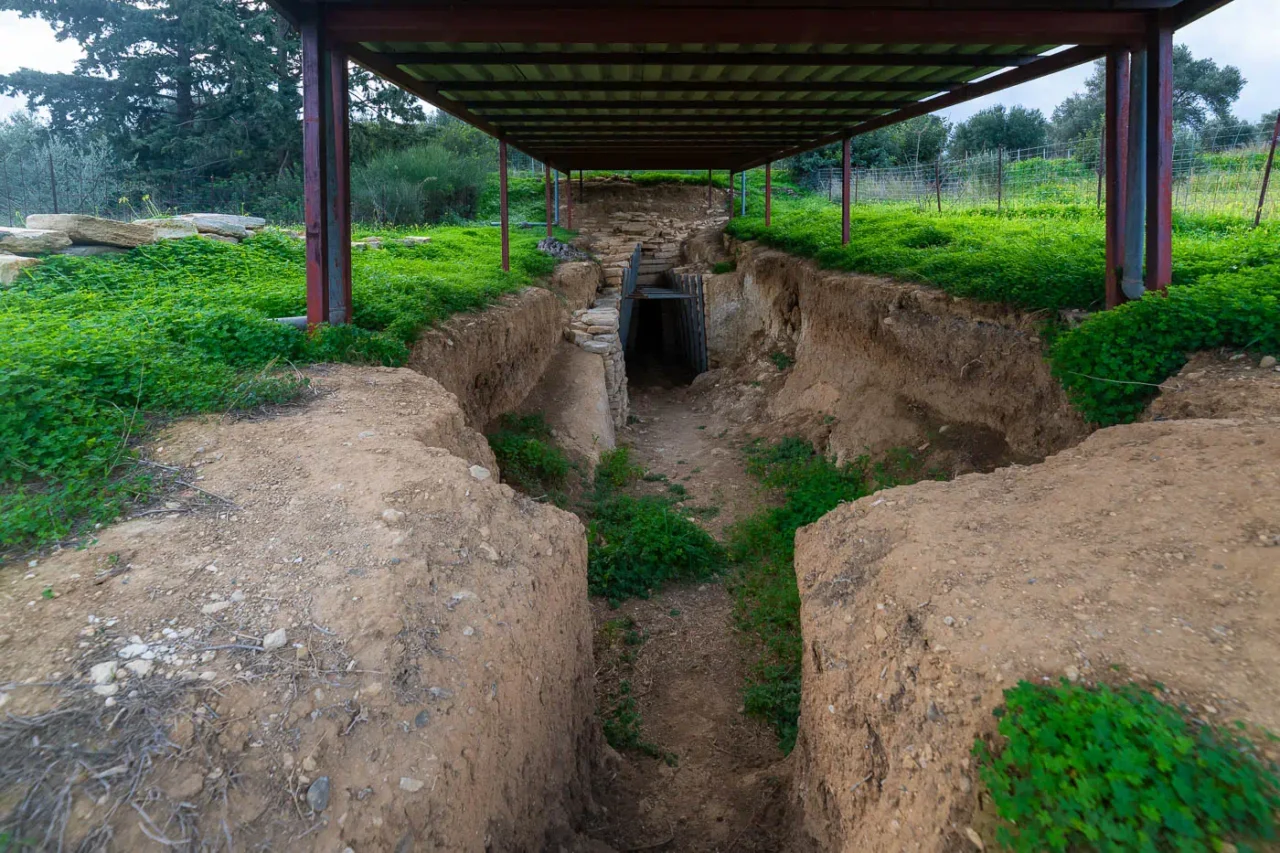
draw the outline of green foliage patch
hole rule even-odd
[[[1276,840],[1276,816],[1280,808],[1280,778],[1242,731],[1190,722],[1181,711],[1131,684],[1120,688],[1077,686],[1064,681],[1060,686],[1040,686],[1024,682],[1005,692],[1005,707],[997,710],[1001,743],[995,752],[980,738],[973,744],[982,777],[1003,823],[996,831],[999,845],[1020,852],[1081,850],[1120,851],[1218,851],[1230,842],[1245,851],[1249,842]]]
[[[571,466],[568,456],[554,443],[549,426],[540,414],[517,415],[509,414],[500,418],[498,430],[486,436],[498,462],[502,481],[520,491],[533,496],[550,496],[557,505],[564,504],[562,491]]]
[[[632,463],[626,448],[620,448],[610,454],[604,454],[596,470],[594,488],[583,509],[588,521],[588,580],[590,592],[617,601],[630,597],[648,597],[653,590],[670,581],[702,579],[711,575],[725,564],[723,549],[709,534],[686,517],[679,506],[680,498],[652,495],[636,496],[622,491],[644,472]]]
[[[1105,425],[1135,420],[1158,390],[1156,386],[1182,368],[1191,352],[1226,346],[1280,355],[1280,262],[1233,272],[1206,276],[1194,286],[1171,288],[1165,296],[1153,294],[1110,311],[1093,314],[1081,326],[1058,337],[1050,351],[1054,372],[1065,387],[1071,400],[1090,420]]]
[[[840,464],[816,451],[809,442],[791,436],[771,445],[756,442],[747,448],[748,470],[781,498],[778,504],[739,521],[729,530],[729,555],[734,567],[731,586],[735,597],[735,615],[741,627],[755,635],[761,641],[761,652],[744,692],[747,712],[767,722],[774,728],[783,751],[792,750],[797,733],[803,648],[800,630],[800,598],[794,570],[794,542],[797,529],[814,522],[839,505],[887,487],[904,484],[938,474],[926,471],[910,452],[898,449],[875,463],[868,456]]]
[[[304,248],[300,242],[269,233],[232,245],[197,239],[169,241],[120,255],[89,258],[51,257],[0,294],[0,553],[40,545],[113,517],[152,486],[147,472],[130,465],[132,443],[156,421],[186,414],[250,408],[291,399],[305,382],[289,364],[333,360],[396,365],[405,363],[411,342],[423,327],[457,311],[475,310],[551,271],[556,261],[537,252],[535,235],[513,236],[512,274],[501,273],[498,231],[486,228],[433,228],[431,244],[357,252],[353,260],[354,326],[322,329],[312,337],[269,318],[305,314]]]

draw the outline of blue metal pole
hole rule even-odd
[[[1143,276],[1144,244],[1146,209],[1147,125],[1146,119],[1147,105],[1146,95],[1148,66],[1146,50],[1132,52],[1130,64],[1129,122],[1125,208],[1123,268],[1121,288],[1125,298],[1140,299],[1145,291]]]

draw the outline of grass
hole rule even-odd
[[[432,244],[354,253],[352,327],[323,327],[311,337],[269,318],[305,314],[304,248],[300,242],[268,233],[234,245],[196,239],[164,242],[119,255],[92,258],[52,257],[0,294],[0,553],[20,551],[62,539],[116,518],[129,503],[148,495],[153,480],[146,470],[132,464],[134,443],[156,423],[180,415],[248,408],[291,399],[305,382],[289,365],[322,360],[402,365],[419,330],[455,312],[481,309],[503,294],[532,283],[553,271],[555,260],[536,252],[537,234],[515,233],[512,240],[512,273],[501,273],[497,229],[453,227],[431,229]]]
[[[744,690],[746,712],[771,724],[785,753],[794,748],[798,723],[803,645],[800,628],[800,598],[794,570],[794,542],[797,529],[814,522],[842,503],[858,499],[880,489],[938,475],[925,469],[910,452],[897,449],[876,462],[865,456],[842,465],[816,451],[810,443],[791,436],[771,445],[757,442],[747,448],[748,470],[777,495],[778,503],[736,523],[729,531],[729,553],[733,566],[731,587],[735,597],[735,615],[740,626],[760,640],[760,654]]]
[[[1030,310],[1099,307],[1104,300],[1104,220],[1094,207],[1058,205],[1027,206],[999,213],[984,208],[937,214],[904,207],[881,205],[856,207],[851,214],[851,243],[840,246],[840,208],[811,195],[802,199],[774,198],[773,227],[766,229],[758,205],[729,223],[728,232],[739,239],[754,240],[817,261],[824,268],[874,274],[932,285],[957,296],[1007,303]],[[1280,223],[1267,223],[1257,230],[1237,217],[1178,216],[1174,228],[1174,285],[1194,284],[1209,276],[1280,263]]]

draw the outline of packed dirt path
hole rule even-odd
[[[612,763],[602,799],[603,811],[588,832],[620,851],[655,850],[706,853],[783,850],[780,821],[789,768],[770,728],[743,714],[742,687],[753,657],[752,639],[734,627],[732,597],[720,581],[672,586],[646,600],[631,600],[612,610],[604,601],[593,601],[596,630],[597,695],[602,707],[609,707],[624,680],[629,682],[644,739],[668,758],[650,757],[631,749]],[[715,416],[702,393],[687,388],[650,386],[633,389],[632,412],[640,421],[627,427],[620,437],[648,473],[666,475],[668,482],[644,482],[644,489],[659,492],[677,484],[689,492],[688,505],[719,508],[719,513],[700,522],[719,539],[728,525],[758,508],[764,500],[756,483],[744,472],[738,428]]]

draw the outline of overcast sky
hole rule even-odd
[[[1264,113],[1280,106],[1280,0],[1235,0],[1222,9],[1178,32],[1175,40],[1189,45],[1196,58],[1207,57],[1239,67],[1248,82],[1236,107],[1237,114],[1247,120],[1256,120]],[[56,41],[50,27],[37,19],[20,19],[15,12],[0,12],[0,74],[24,67],[47,71],[70,71],[81,52],[75,44]],[[1040,109],[1047,115],[1068,95],[1081,88],[1090,68],[1082,66],[943,111],[943,116],[960,121],[976,111],[996,103],[1017,104]],[[24,107],[21,100],[0,96],[0,116]]]

